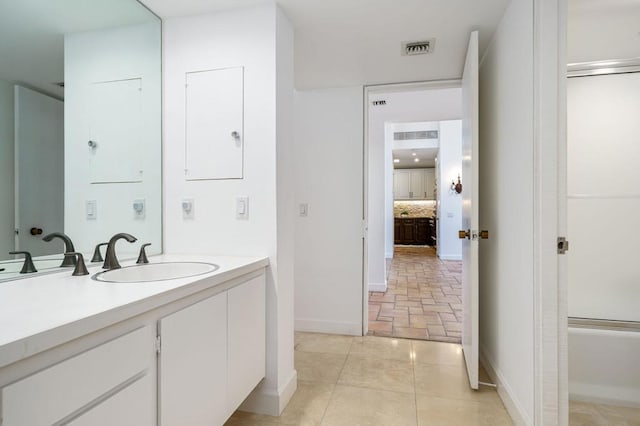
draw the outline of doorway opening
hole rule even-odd
[[[369,167],[368,178],[369,192],[368,297],[366,307],[369,335],[461,343],[462,323],[462,246],[457,234],[461,227],[462,197],[455,187],[461,178],[462,96],[460,82],[445,82],[368,88],[365,98],[367,113],[367,135],[369,151]]]

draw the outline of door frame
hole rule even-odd
[[[568,13],[567,0],[533,0],[534,62],[534,219],[534,425],[558,424],[562,426],[568,424],[568,336],[567,257],[557,254],[557,237],[567,236],[567,208],[566,204],[567,178],[566,94],[567,38],[567,25]]]
[[[368,304],[369,282],[368,276],[369,262],[369,223],[368,205],[369,199],[369,119],[368,115],[370,106],[368,100],[370,94],[397,93],[395,92],[453,88],[460,88],[462,84],[461,79],[447,79],[443,80],[421,81],[413,82],[363,85],[363,141],[362,145],[363,165],[363,195],[362,218],[363,236],[362,240],[363,248],[362,253],[363,257],[362,262],[362,336],[367,335],[368,331]],[[382,230],[373,230],[384,232],[384,224]]]

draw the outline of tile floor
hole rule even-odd
[[[570,401],[569,406],[569,426],[576,426],[640,426],[640,408],[619,407],[607,405],[586,403],[574,401]]]
[[[421,247],[395,246],[393,259],[388,269],[388,288],[386,292],[369,292],[369,334],[379,336],[388,336],[459,343],[461,336],[462,307],[461,294],[461,275],[462,263],[458,261],[442,261],[436,255],[435,249],[427,246]]]
[[[362,426],[475,425],[497,426],[513,424],[495,390],[489,388],[473,391],[468,387],[461,347],[457,344],[388,338],[373,336],[357,337],[303,333],[295,333],[295,365],[298,375],[298,389],[280,418],[237,411],[226,424],[230,426],[318,425],[325,426]]]

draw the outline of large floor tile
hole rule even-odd
[[[416,393],[436,397],[447,398],[498,404],[502,404],[497,392],[493,389],[481,386],[479,390],[472,390],[469,386],[466,370],[464,366],[448,366],[414,363]]]
[[[321,425],[326,426],[416,426],[416,411],[414,395],[402,393],[368,389],[337,385],[335,389]]]
[[[295,368],[297,372],[298,379],[301,381],[325,383],[335,384],[337,381],[343,368],[347,356],[340,354],[331,354],[308,352],[304,352],[296,351],[295,356]]]
[[[302,333],[298,332],[296,335],[295,351],[341,354],[348,354],[354,337],[350,336],[313,333]]]
[[[296,391],[289,403],[279,418],[280,424],[285,425],[311,426],[315,426],[319,425],[323,417],[334,389],[335,385],[322,383],[298,382],[298,386]]]
[[[354,338],[349,354],[355,356],[382,359],[393,359],[403,361],[411,361],[411,342],[407,340],[401,339],[367,336]]]
[[[416,395],[418,426],[503,426],[514,425],[506,410],[502,405],[454,399],[441,398],[424,395]]]
[[[404,361],[384,359],[368,358],[351,355],[349,355],[340,376],[338,383],[344,385],[399,392],[412,393],[415,391],[413,380],[413,367],[411,361]]]
[[[414,356],[414,361],[418,363],[438,365],[455,366],[459,367],[464,365],[464,359],[461,345],[457,344],[425,341],[413,341],[412,345]]]
[[[570,401],[569,406],[569,422],[570,426],[640,426],[640,408],[623,407],[607,405]]]

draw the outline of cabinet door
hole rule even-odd
[[[2,389],[2,426],[32,426],[62,424],[77,418],[93,409],[96,401],[106,400],[114,392],[135,380],[148,375],[155,374],[155,364],[156,356],[154,347],[155,331],[152,327],[147,326],[115,339],[12,384]],[[149,392],[150,398],[136,398],[135,411],[130,414],[133,418],[147,419],[136,424],[149,425],[155,424],[155,403],[154,392]]]
[[[265,335],[266,329],[265,276],[261,275],[228,291],[228,400],[227,412],[230,416],[265,376],[266,361],[265,354],[266,339]]]
[[[402,226],[403,244],[415,244],[416,240],[416,225],[414,219],[402,219]]]
[[[425,169],[413,169],[410,173],[410,199],[424,199],[426,195],[425,190]]]
[[[226,421],[227,353],[227,292],[209,298],[183,309],[160,320],[161,346],[159,361],[159,378],[160,426],[178,425],[183,426],[221,425]]]
[[[410,170],[394,170],[394,199],[409,199],[410,197],[411,174]]]
[[[395,218],[394,221],[394,244],[402,244],[402,240],[403,240],[401,231],[402,229],[401,223],[401,219]]]
[[[435,169],[431,168],[425,170],[425,198],[429,200],[435,200]]]
[[[425,218],[423,219],[416,219],[416,244],[428,244],[429,238],[429,220]]]
[[[71,426],[109,426],[118,425],[122,426],[129,425],[147,425],[149,426],[156,425],[156,413],[154,401],[154,396],[156,392],[155,382],[147,375],[138,380],[121,390],[90,410],[78,417],[68,423],[62,423]]]

